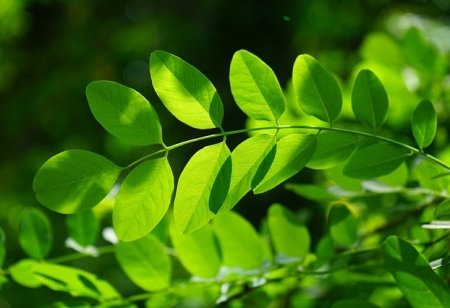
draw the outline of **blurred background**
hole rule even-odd
[[[315,57],[341,80],[344,91],[357,70],[362,67],[373,69],[387,88],[393,108],[389,117],[389,125],[400,131],[406,131],[410,113],[421,98],[438,98],[443,102],[437,109],[448,114],[450,81],[447,77],[450,45],[450,3],[446,0],[328,0],[270,1],[212,0],[208,1],[142,0],[127,1],[85,0],[0,0],[0,225],[5,234],[7,251],[5,266],[25,257],[17,242],[18,218],[25,207],[38,207],[50,217],[54,228],[55,246],[50,256],[58,256],[69,252],[63,244],[66,234],[64,230],[64,216],[49,211],[36,202],[32,188],[33,177],[39,167],[50,157],[65,149],[78,148],[98,152],[119,164],[127,164],[148,151],[143,148],[129,147],[105,132],[91,114],[85,96],[85,88],[90,81],[102,79],[113,80],[136,89],[149,99],[160,115],[166,144],[171,144],[203,134],[178,122],[165,110],[152,89],[148,69],[148,60],[151,52],[158,49],[170,52],[182,58],[202,71],[218,89],[226,109],[224,126],[228,131],[246,126],[246,119],[234,104],[229,90],[228,71],[233,53],[239,49],[247,49],[260,57],[274,69],[283,87],[288,85],[296,55],[307,53]],[[281,188],[270,194],[246,197],[237,209],[256,224],[273,201],[282,201],[292,207],[304,202]],[[48,303],[48,294],[40,289],[26,289],[27,299],[22,297],[23,287],[10,283],[0,290],[0,307],[26,307],[26,302]],[[197,146],[183,149],[170,157],[175,174],[179,173]],[[89,264],[83,263],[82,267],[113,278],[120,274],[108,270],[113,262],[93,260]],[[435,147],[445,147],[448,133],[444,128]],[[311,181],[312,174],[306,170],[295,179],[301,182]],[[55,299],[65,296],[51,291]],[[107,215],[102,225],[111,224]],[[448,125],[447,118],[441,116],[440,121]],[[238,138],[231,142],[231,147],[239,142]]]

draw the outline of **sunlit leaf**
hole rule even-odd
[[[91,82],[86,89],[86,94],[90,108],[94,116],[101,125],[110,133],[125,142],[138,145],[162,144],[162,134],[161,127],[158,116],[153,108],[146,98],[135,90],[115,82],[102,80]]]
[[[429,146],[433,141],[436,133],[437,125],[437,116],[433,104],[428,100],[424,100],[415,108],[412,119],[412,131],[415,139],[420,149],[423,149]]]
[[[45,206],[54,211],[65,214],[74,213],[79,211],[88,209],[98,204],[111,190],[117,178],[121,171],[119,167],[104,157],[94,153],[82,150],[68,150],[54,156],[45,162],[43,166],[38,171],[34,179],[33,188],[36,193],[36,198]]]
[[[312,57],[308,55],[299,55],[294,63],[293,76],[293,84],[296,94],[298,102],[305,113],[313,116],[323,121],[331,123],[338,117],[342,107],[342,95],[338,84],[332,75],[326,70]]]
[[[275,74],[269,66],[256,56],[245,50],[240,50],[235,53],[231,61],[230,74],[230,83],[233,96],[237,104],[242,111],[250,117],[258,120],[277,121],[280,116],[284,111],[285,107],[285,102],[282,90],[279,84]]]
[[[149,291],[158,291],[168,288],[170,284],[171,272],[171,263],[169,257],[166,253],[163,245],[154,235],[150,234],[138,240],[130,242],[121,242],[115,246],[115,254],[119,264],[131,281],[144,290]]]
[[[271,237],[278,258],[287,257],[295,258],[296,257],[303,257],[309,253],[310,245],[310,236],[308,230],[299,218],[293,213],[279,204],[275,204],[269,208],[268,219],[268,224]]]
[[[197,69],[183,60],[169,53],[162,51],[153,51],[150,57],[150,70],[153,86],[158,96],[169,111],[180,121],[195,128],[202,129],[221,127],[221,123],[223,118],[223,107],[222,102],[216,90],[210,81]]]
[[[209,209],[209,202],[213,184],[216,180],[222,166],[227,160],[230,155],[229,149],[224,142],[218,144],[207,146],[195,153],[186,165],[181,174],[178,183],[174,204],[174,219],[177,229],[181,232],[185,233],[194,231],[204,225],[214,217],[214,213]],[[229,184],[223,183],[222,190],[228,190]]]
[[[146,235],[159,223],[166,213],[170,203],[174,186],[174,180],[171,168],[166,157],[143,162],[132,170],[121,185],[116,201],[113,212],[113,225],[119,239],[126,241],[130,241],[138,239]]]
[[[300,171],[311,157],[315,147],[316,143],[315,135],[295,134],[290,134],[280,139],[276,144],[276,150],[274,158],[266,174],[253,190],[257,194],[268,191]]]
[[[233,212],[227,212],[217,216],[213,221],[213,229],[218,239],[222,255],[223,265],[229,267],[236,267],[245,270],[250,270],[259,269],[263,261],[263,248],[259,236],[251,224],[239,215]]]
[[[382,245],[381,249],[385,262],[386,267],[396,280],[398,287],[413,307],[450,307],[450,290],[448,286],[430,267],[427,260],[411,245],[395,236],[389,236]]]
[[[435,177],[444,173],[448,171],[443,167],[439,165],[433,163],[426,160],[424,160],[418,164],[414,170],[418,180],[421,187],[425,188],[441,193],[448,193],[450,186],[450,176],[446,176],[440,177],[435,178]]]
[[[357,222],[355,218],[350,211],[344,204],[338,204],[331,207],[328,217],[328,223],[331,236],[335,245],[340,246],[349,246],[353,245],[356,241],[358,237],[357,228]]]
[[[343,169],[345,175],[352,177],[368,179],[369,178],[373,178],[385,175],[391,172],[401,165],[410,154],[408,151],[398,146],[383,142],[379,142],[364,147],[358,148],[349,159]]]
[[[42,285],[35,277],[34,274],[34,269],[35,265],[39,264],[39,262],[35,260],[28,259],[24,259],[12,265],[9,269],[9,271],[14,281],[19,284],[29,288],[36,288]]]
[[[358,120],[372,129],[376,130],[380,128],[386,120],[389,106],[389,102],[387,94],[382,83],[372,71],[365,69],[359,72],[356,78],[351,96],[353,113]]]
[[[92,210],[86,210],[88,211],[83,211],[70,215],[66,218],[66,222],[68,229],[69,236],[79,244],[84,247],[95,244],[98,236],[100,225],[99,220],[95,216]]]
[[[50,222],[46,215],[39,210],[30,208],[25,210],[20,218],[19,227],[19,242],[22,248],[30,257],[41,260],[47,256],[50,250],[52,243],[52,236]]]

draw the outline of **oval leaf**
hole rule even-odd
[[[135,90],[115,82],[102,80],[92,82],[87,86],[86,93],[87,98],[91,111],[98,122],[111,134],[125,142],[138,145],[162,144],[162,134],[160,122],[157,114],[147,99]]]
[[[181,174],[178,183],[174,204],[174,219],[177,230],[184,233],[194,231],[204,225],[214,217],[214,213],[209,209],[209,202],[212,189],[211,183],[215,182],[223,164],[225,163],[230,155],[229,149],[224,142],[218,144],[207,146],[195,153],[186,165]]]
[[[170,203],[174,186],[174,180],[171,168],[166,158],[149,160],[142,163],[133,169],[122,184],[114,206],[113,215],[113,222],[114,228],[119,238],[124,241],[130,241],[138,239],[146,235],[159,223],[166,213]]]
[[[275,155],[269,169],[262,180],[253,190],[255,194],[258,194],[270,190],[297,173],[302,169],[311,157],[315,147],[316,143],[315,135],[295,134],[291,134],[282,138],[277,142]]]
[[[437,125],[437,116],[433,104],[428,100],[424,100],[418,105],[414,111],[412,119],[412,131],[415,139],[420,149],[423,149],[429,146],[433,141],[436,133]]]
[[[186,124],[195,128],[202,129],[221,127],[223,116],[223,107],[222,102],[215,88],[209,80],[197,69],[183,60],[169,53],[161,51],[154,51],[150,57],[150,72],[153,86],[158,96],[166,107],[177,119]]]
[[[111,190],[117,178],[121,171],[119,167],[101,155],[87,151],[81,150],[67,150],[52,157],[39,169],[34,179],[33,188],[36,193],[36,197],[43,205],[56,212],[67,214],[88,209],[98,204]]]
[[[389,236],[382,245],[381,249],[385,262],[386,267],[395,279],[398,287],[409,302],[414,307],[450,307],[450,289],[438,275],[434,273],[426,259],[411,245],[395,236]]]
[[[22,214],[19,225],[19,242],[22,248],[30,257],[41,260],[45,258],[50,250],[52,242],[52,235],[48,218],[44,214],[44,213],[37,209],[26,209]]]
[[[299,55],[295,61],[293,71],[293,82],[294,90],[296,94],[298,103],[306,114],[311,115],[323,121],[331,123],[336,119],[340,112],[342,107],[342,95],[338,83],[330,73],[326,70],[312,57],[308,55]]]
[[[256,56],[245,50],[240,50],[234,54],[231,62],[230,71],[230,83],[233,96],[240,109],[248,116],[258,120],[277,121],[285,109],[285,102],[282,90],[275,74],[269,66]]]
[[[158,291],[168,288],[170,284],[171,270],[171,265],[169,257],[166,253],[163,245],[156,237],[150,234],[140,239],[132,242],[121,242],[115,246],[115,255],[121,267],[130,279],[137,285],[144,290],[149,291]]]
[[[330,210],[328,217],[328,222],[331,236],[335,245],[340,246],[349,246],[353,245],[356,241],[358,237],[357,230],[357,223],[355,218],[350,211],[346,206],[342,204],[338,204],[333,206]]]
[[[385,121],[387,117],[389,103],[386,91],[382,83],[372,71],[366,69],[360,71],[357,76],[354,85],[351,99],[353,112],[356,118],[357,119],[372,129],[375,130],[381,127]]]
[[[40,263],[36,260],[28,259],[23,259],[9,267],[9,271],[14,281],[19,284],[29,288],[36,288],[41,286],[41,284],[34,276],[34,267]]]
[[[402,162],[411,154],[408,151],[398,146],[381,142],[380,143],[376,143],[357,149],[347,162],[343,170],[344,174],[351,177],[364,179],[373,178],[385,175],[393,171],[402,164]]]
[[[87,210],[70,215],[67,217],[66,222],[68,229],[69,236],[79,244],[84,247],[95,244],[98,236],[100,225],[99,220],[95,216],[92,210]]]

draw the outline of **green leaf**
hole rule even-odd
[[[230,83],[233,96],[240,109],[248,116],[258,120],[277,121],[285,109],[285,101],[282,90],[275,74],[270,67],[255,55],[245,50],[239,50],[234,55],[231,62],[230,73]]]
[[[183,60],[169,53],[162,51],[153,51],[150,57],[150,73],[154,89],[161,100],[166,107],[177,119],[186,124],[195,128],[202,129],[221,127],[223,116],[223,107],[222,102],[215,88],[209,80],[197,69]]]
[[[351,298],[353,299],[349,299],[341,300],[335,303],[330,307],[333,308],[363,308],[361,307],[368,308],[375,308],[380,307],[366,300],[358,298]]]
[[[50,250],[52,242],[52,236],[50,222],[43,212],[37,209],[30,208],[25,210],[22,215],[19,224],[19,243],[23,250],[32,258],[42,260],[47,256]]]
[[[342,107],[342,95],[338,84],[332,75],[326,70],[312,57],[308,55],[299,55],[295,61],[293,71],[293,82],[294,90],[296,94],[298,103],[306,114],[311,115],[323,121],[331,123],[338,117]]]
[[[385,262],[386,267],[395,279],[398,287],[409,302],[414,307],[450,307],[450,289],[438,275],[433,272],[426,259],[411,245],[395,236],[389,236],[382,245],[381,249]]]
[[[120,242],[115,248],[115,254],[119,264],[129,278],[137,285],[144,290],[149,291],[159,291],[168,288],[170,284],[171,270],[171,263],[169,257],[166,253],[163,245],[154,235],[150,234],[140,239],[132,242]]]
[[[441,193],[448,193],[450,186],[450,177],[448,176],[439,177],[435,178],[437,176],[449,171],[441,166],[430,162],[426,160],[421,161],[414,170],[416,174],[418,180],[421,187],[425,188]]]
[[[435,214],[435,218],[441,220],[450,220],[450,199],[447,199],[442,202],[436,207]]]
[[[4,267],[3,266],[6,254],[6,246],[5,248],[6,237],[4,232],[2,228],[0,226],[0,268]]]
[[[235,212],[227,212],[217,216],[212,223],[214,231],[218,239],[222,254],[223,265],[227,267],[236,267],[245,270],[252,270],[259,269],[263,261],[263,250],[262,243],[257,233],[251,224]]]
[[[357,222],[355,218],[350,211],[345,205],[341,204],[333,205],[330,211],[328,217],[328,222],[330,234],[336,246],[352,246],[356,241],[358,237],[357,230]]]
[[[319,134],[316,139],[317,140],[315,149],[311,159],[307,162],[306,167],[314,169],[325,169],[332,168],[341,164],[349,158],[363,139],[359,136],[333,131],[324,131]]]
[[[351,96],[353,112],[356,118],[371,129],[376,130],[382,126],[386,120],[388,111],[389,103],[388,97],[385,89],[382,83],[372,71],[365,69],[359,72],[356,78]]]
[[[65,214],[69,214],[88,209],[96,205],[109,193],[121,171],[119,167],[104,157],[95,153],[82,150],[68,150],[54,156],[45,162],[43,166],[39,169],[34,179],[33,188],[36,193],[36,198],[44,205],[53,211]]]
[[[9,267],[9,271],[13,280],[19,284],[29,288],[36,288],[41,286],[42,284],[38,281],[34,275],[34,267],[39,264],[36,260],[28,259],[23,259]]]
[[[301,184],[287,183],[285,186],[286,189],[293,192],[298,195],[309,200],[320,202],[323,201],[333,201],[339,198],[338,196],[330,192],[325,188],[321,186],[309,184]]]
[[[343,169],[344,174],[351,177],[365,179],[379,177],[388,174],[400,166],[405,159],[410,155],[410,152],[398,146],[383,142],[379,142],[364,147],[358,148],[349,159]]]
[[[436,133],[437,125],[437,115],[434,108],[433,104],[428,100],[424,100],[415,108],[412,119],[412,131],[415,139],[420,149],[423,149],[429,146],[433,141]]]
[[[114,228],[119,238],[124,241],[130,241],[138,239],[146,235],[159,223],[166,213],[171,201],[172,194],[174,187],[174,180],[171,168],[166,157],[158,159],[149,160],[142,163],[133,169],[123,182],[117,197],[113,212],[113,222]]]
[[[255,194],[263,193],[275,187],[300,171],[311,157],[315,147],[316,143],[315,135],[295,134],[291,134],[282,138],[277,142],[275,156],[265,176],[253,190]]]
[[[211,192],[213,187],[211,183],[215,182],[223,164],[225,163],[230,155],[229,150],[224,141],[218,144],[207,146],[195,153],[186,165],[181,174],[178,183],[174,204],[174,220],[178,231],[185,233],[194,231],[204,225],[214,217],[214,213],[209,208],[209,203]],[[223,183],[225,189],[229,188]]]
[[[277,259],[282,260],[287,257],[290,258],[300,258],[305,256],[309,253],[310,247],[310,236],[308,230],[297,216],[289,210],[278,204],[274,204],[269,208],[268,219],[268,225],[272,241],[277,254]]]
[[[177,232],[173,225],[170,229],[170,235],[172,243],[178,258],[185,268],[193,275],[206,278],[212,278],[217,276],[221,263],[219,252],[211,226],[207,224],[195,231],[188,234],[182,234]]]
[[[86,211],[78,212],[74,214],[67,216],[66,222],[68,229],[69,236],[79,244],[84,247],[95,244],[98,236],[100,225],[99,220],[95,216],[92,210],[88,210]]]
[[[125,142],[132,144],[141,145],[162,144],[162,131],[158,116],[157,114],[147,99],[135,90],[115,82],[102,80],[91,82],[86,89],[86,94],[91,111],[98,122],[111,134]]]

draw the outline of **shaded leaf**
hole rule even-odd
[[[102,80],[91,82],[87,87],[86,94],[91,111],[98,122],[111,134],[125,142],[132,144],[141,145],[162,144],[162,131],[158,116],[154,109],[144,96],[135,90],[115,82]]]
[[[150,57],[150,72],[153,86],[158,96],[166,107],[177,119],[186,124],[195,128],[202,129],[221,127],[221,123],[223,118],[223,107],[222,102],[215,88],[209,80],[197,69],[183,60],[169,53],[162,51],[153,51]]]
[[[130,241],[138,239],[148,234],[161,220],[164,216],[170,204],[174,187],[174,180],[171,168],[166,157],[158,159],[149,160],[140,164],[131,171],[122,184],[116,200],[113,212],[113,225],[119,239],[126,241]]]
[[[423,149],[429,146],[433,141],[436,133],[437,125],[437,116],[433,104],[428,100],[424,100],[415,108],[412,119],[412,131],[415,139],[420,149]]]
[[[248,116],[258,120],[277,121],[285,109],[285,102],[282,90],[275,74],[269,66],[256,56],[245,50],[239,50],[234,55],[231,62],[230,73],[230,83],[233,96],[240,109]]]
[[[293,192],[298,195],[307,199],[315,201],[333,201],[339,198],[338,196],[330,192],[325,188],[321,186],[309,184],[301,184],[287,183],[285,186],[286,189]]]
[[[356,241],[358,237],[357,230],[357,222],[355,218],[350,211],[344,204],[338,204],[331,207],[328,217],[328,223],[331,236],[335,245],[340,246],[349,246],[353,245]]]
[[[2,228],[0,226],[0,268],[4,267],[3,266],[6,254],[6,246],[5,248],[6,237],[4,232]]]
[[[311,115],[325,122],[333,122],[338,116],[342,107],[342,95],[338,84],[332,75],[326,70],[312,57],[308,55],[299,55],[295,61],[293,71],[293,84],[297,99],[302,109],[306,114]]]
[[[335,303],[330,307],[333,308],[363,308],[361,307],[368,308],[375,308],[380,307],[366,300],[358,298],[352,298],[354,299],[349,299],[341,300]]]
[[[92,210],[87,210],[70,215],[66,218],[66,222],[68,229],[69,236],[73,239],[79,244],[84,247],[95,244],[98,236],[100,225],[99,220],[95,216]]]
[[[414,170],[418,180],[421,187],[425,188],[441,193],[448,193],[450,186],[450,176],[436,177],[437,176],[443,174],[448,171],[443,167],[425,160],[421,161]]]
[[[450,200],[448,199],[442,202],[436,207],[435,214],[435,218],[438,219],[445,219],[450,220]]]
[[[20,218],[19,227],[19,243],[22,248],[30,257],[41,260],[47,256],[50,250],[52,243],[52,236],[50,222],[46,215],[41,210],[29,208],[25,210]]]
[[[140,239],[132,242],[121,242],[115,246],[115,255],[119,264],[131,281],[144,290],[149,291],[158,291],[168,288],[170,284],[171,270],[171,263],[169,257],[165,251],[164,246],[154,235],[150,234]]]
[[[33,188],[36,193],[36,197],[43,205],[56,212],[67,214],[88,209],[98,204],[111,190],[117,178],[121,171],[119,167],[101,155],[87,151],[81,150],[67,150],[52,157],[44,163],[35,176],[33,184]]]

